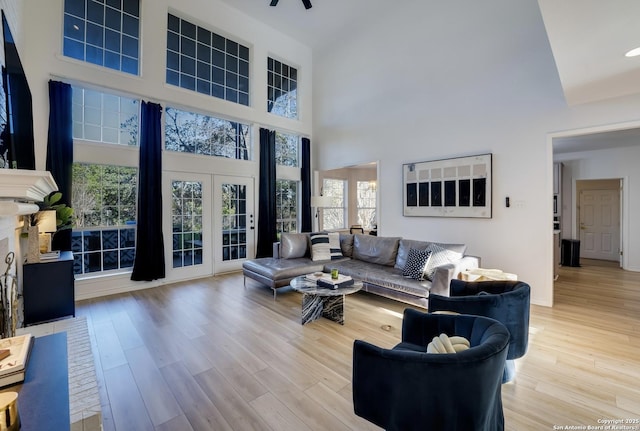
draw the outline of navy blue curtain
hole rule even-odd
[[[275,132],[262,128],[261,127],[259,149],[260,153],[259,192],[258,224],[257,245],[256,257],[269,257],[273,256],[273,243],[277,240],[276,229],[276,203],[275,199],[276,191],[275,137]]]
[[[140,152],[138,186],[137,247],[131,279],[137,281],[149,281],[165,277],[165,268],[164,245],[162,227],[162,205],[161,182],[162,167],[161,140],[161,121],[162,109],[160,105],[143,101],[141,107]]]
[[[49,80],[49,94],[50,104],[48,137],[46,161],[46,170],[50,171],[58,186],[58,190],[62,193],[61,203],[71,206],[72,190],[73,137],[72,132],[72,88],[70,84]],[[71,229],[56,232],[52,240],[52,250],[71,250]]]
[[[311,169],[310,160],[311,144],[309,138],[302,138],[302,143],[301,178],[301,232],[312,232],[311,193]]]

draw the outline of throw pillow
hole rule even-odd
[[[405,277],[409,277],[416,280],[424,280],[426,268],[430,259],[431,253],[430,251],[421,250],[413,248],[409,250],[402,275]]]
[[[457,353],[470,348],[470,344],[468,340],[460,336],[454,336],[450,337],[443,333],[438,336],[434,337],[427,347],[427,353],[443,354],[444,353]]]
[[[462,256],[461,254],[444,248],[438,245],[432,243],[427,246],[426,251],[431,251],[431,256],[428,263],[425,273],[427,279],[433,282],[433,277],[435,273],[437,267],[443,265],[447,264],[452,263],[461,258]]]
[[[280,257],[283,259],[287,259],[300,258],[306,256],[308,245],[308,239],[306,234],[302,233],[281,233],[280,250]]]
[[[329,235],[326,233],[311,233],[310,237],[311,249],[311,257],[313,261],[326,260],[330,260],[331,256],[330,252]]]
[[[328,233],[329,240],[330,256],[330,260],[337,260],[343,258],[340,241],[340,234],[336,232],[334,233]]]

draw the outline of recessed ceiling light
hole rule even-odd
[[[631,57],[640,56],[640,47],[633,49],[629,51],[624,55],[627,57]]]

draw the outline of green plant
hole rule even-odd
[[[40,211],[51,210],[56,210],[56,232],[63,230],[70,229],[73,227],[73,208],[69,207],[65,204],[60,202],[62,198],[62,192],[53,192],[45,197],[42,203],[39,203]]]

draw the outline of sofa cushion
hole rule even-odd
[[[404,277],[409,277],[416,280],[423,280],[425,276],[425,270],[428,264],[431,254],[431,252],[412,248],[409,251],[407,259],[402,273]]]
[[[311,259],[314,261],[327,260],[331,260],[329,237],[328,233],[310,233],[310,239]]]
[[[280,258],[287,259],[300,258],[307,255],[309,241],[307,233],[282,233],[280,243]]]
[[[345,234],[341,233],[339,236],[340,240],[340,245],[342,253],[344,257],[352,257],[353,252],[353,248],[354,234]]]
[[[329,240],[330,254],[330,259],[333,260],[342,259],[343,256],[340,244],[340,234],[336,232],[334,233],[328,233]]]
[[[399,242],[401,238],[397,237],[382,237],[360,234],[354,235],[354,243],[353,258],[367,262],[388,266],[394,266],[396,260]]]
[[[427,247],[426,251],[430,251],[431,255],[425,270],[425,275],[428,280],[432,280],[437,267],[443,265],[456,262],[458,260],[462,257],[462,253],[446,249],[440,245],[433,243]]]

